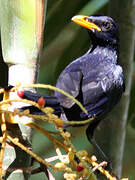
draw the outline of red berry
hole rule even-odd
[[[85,168],[83,166],[79,165],[78,164],[76,168],[77,172],[79,172],[81,171]]]
[[[37,102],[39,106],[44,106],[45,105],[45,101],[44,97],[40,97]]]
[[[21,91],[17,91],[17,95],[21,98],[23,98],[24,95],[24,91],[22,89]]]

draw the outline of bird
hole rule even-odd
[[[125,89],[124,76],[122,67],[118,64],[119,54],[119,28],[117,22],[112,18],[108,16],[100,15],[84,16],[86,15],[75,15],[72,19],[72,21],[86,29],[87,29],[90,39],[90,47],[86,53],[80,57],[70,63],[61,73],[57,80],[56,87],[61,89],[67,92],[81,102],[84,107],[87,110],[88,114],[84,113],[71,99],[64,95],[56,91],[53,96],[42,95],[28,91],[24,91],[23,99],[24,98],[35,101],[42,96],[46,99],[46,106],[54,107],[54,114],[55,114],[62,118],[63,117],[69,121],[82,121],[94,117],[92,121],[88,125],[86,130],[86,134],[88,139],[93,145],[101,154],[104,158],[108,160],[105,154],[98,145],[95,140],[94,135],[95,130],[99,124],[108,114],[116,105],[120,100]],[[29,108],[31,113],[43,113],[36,108],[31,106],[20,108],[23,110]]]

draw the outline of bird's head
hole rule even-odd
[[[117,45],[118,43],[118,36],[119,38],[118,31],[118,26],[114,19],[111,19],[113,18],[107,16],[97,15],[89,16],[77,15],[72,18],[72,21],[88,29],[88,31],[90,35],[91,39],[93,42],[94,43],[103,44],[108,44]]]

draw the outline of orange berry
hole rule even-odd
[[[44,106],[45,105],[45,101],[44,97],[40,97],[37,102],[39,106]]]

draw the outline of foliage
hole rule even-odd
[[[117,177],[112,176],[108,171],[103,168],[108,164],[105,162],[98,164],[95,156],[90,157],[89,159],[88,154],[85,150],[77,151],[73,145],[70,140],[71,134],[67,131],[65,132],[62,128],[64,124],[68,125],[85,124],[89,123],[93,118],[87,120],[82,122],[75,122],[73,121],[69,122],[63,121],[53,114],[53,109],[48,107],[44,107],[45,103],[46,102],[42,99],[40,97],[37,103],[29,100],[23,99],[15,99],[9,98],[9,94],[18,92],[20,88],[20,84],[18,86],[11,88],[11,90],[0,89],[0,93],[4,93],[3,97],[3,101],[0,102],[1,122],[1,128],[3,135],[1,139],[2,147],[0,153],[0,161],[2,165],[3,163],[5,149],[7,145],[7,141],[10,140],[10,142],[17,146],[30,155],[40,164],[40,170],[45,173],[50,180],[50,176],[48,170],[49,166],[53,171],[60,171],[64,172],[64,179],[70,180],[79,179],[84,178],[82,179],[96,180],[96,176],[94,174],[95,171],[98,170],[105,175],[108,179],[113,180],[117,179]],[[20,141],[18,137],[11,137],[7,130],[6,123],[16,124],[21,123],[31,127],[35,129],[46,136],[53,143],[55,151],[56,151],[57,157],[53,157],[49,158],[52,162],[57,159],[60,160],[54,164],[53,164],[41,158],[30,150],[24,145]],[[23,102],[34,106],[38,108],[46,114],[42,115],[32,115],[28,109],[23,112],[21,112],[17,109],[10,110],[10,105],[11,107],[13,102]],[[21,87],[21,91],[23,92],[22,89],[35,87],[40,88],[48,88],[52,90],[58,91],[72,99],[76,103],[77,103],[84,112],[87,113],[83,106],[73,97],[67,93],[59,89],[49,85],[34,84],[32,85],[26,85]],[[36,119],[53,124],[57,127],[58,132],[50,132],[44,129],[29,119],[30,117]],[[5,168],[4,172],[1,165],[0,172],[0,176],[2,177],[7,173]],[[15,116],[23,117],[21,116],[26,116],[27,120],[22,122],[18,121],[21,120]],[[57,135],[62,136],[62,141],[57,140]],[[61,148],[67,153],[63,155]],[[34,170],[30,172],[33,173],[32,174],[38,171]],[[9,169],[9,167],[6,168]]]

